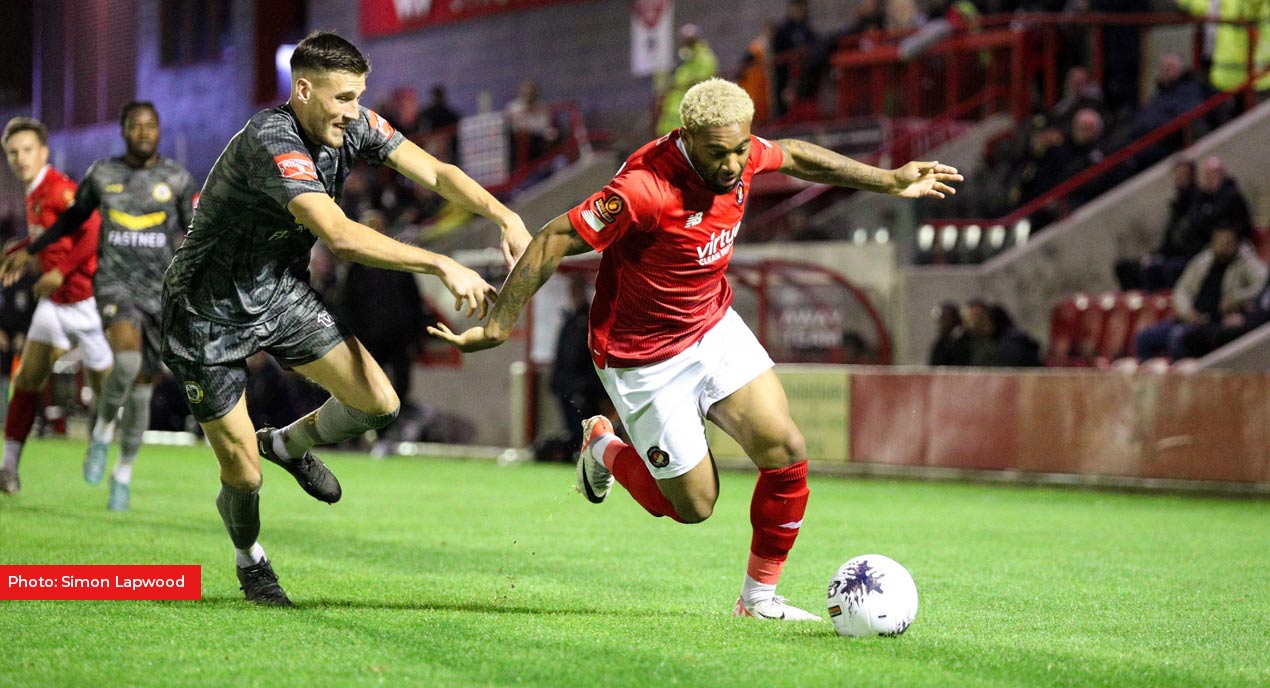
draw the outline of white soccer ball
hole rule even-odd
[[[913,579],[907,570],[894,560],[881,555],[871,554],[856,557],[846,562],[833,577],[828,586],[828,612],[835,628],[840,635],[856,637],[877,635],[894,636],[901,634],[912,624],[918,609],[918,595]]]

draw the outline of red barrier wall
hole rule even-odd
[[[1270,374],[1124,374],[1102,371],[983,371],[913,372],[875,368],[852,368],[850,374],[849,437],[851,462],[895,465],[1213,481],[1270,482]]]

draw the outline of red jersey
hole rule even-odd
[[[56,268],[64,274],[64,283],[49,297],[56,303],[74,303],[93,296],[93,279],[97,266],[97,240],[99,228],[99,216],[95,213],[78,228],[41,251],[38,258],[43,272]],[[26,195],[26,204],[29,239],[34,239],[72,204],[77,186],[73,180],[50,166],[46,166]]]
[[[687,349],[723,318],[733,299],[732,289],[724,277],[748,198],[752,176],[779,169],[784,161],[784,152],[767,140],[751,135],[750,157],[734,190],[723,195],[711,191],[692,166],[676,131],[646,145],[633,154],[604,189],[567,213],[575,231],[602,255],[590,317],[590,345],[593,359],[598,367],[632,367],[661,362]]]

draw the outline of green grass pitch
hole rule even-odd
[[[717,513],[703,525],[685,526],[648,516],[619,488],[605,505],[593,506],[573,492],[571,467],[432,459],[373,460],[348,454],[326,456],[344,485],[344,500],[330,507],[306,497],[281,469],[265,466],[262,541],[297,609],[256,608],[240,600],[230,547],[214,507],[218,472],[209,448],[146,448],[137,464],[131,513],[107,513],[105,488],[82,484],[78,443],[33,441],[22,466],[23,493],[0,500],[0,563],[155,563],[204,565],[202,602],[0,602],[0,686],[204,685],[635,686],[1270,686],[1270,503],[1253,501],[811,477],[811,504],[780,589],[793,603],[822,613],[827,580],[842,562],[856,554],[885,553],[907,566],[917,582],[922,604],[913,628],[900,638],[844,639],[828,624],[776,624],[729,618],[746,560],[752,474],[724,473]]]

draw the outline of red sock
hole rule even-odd
[[[613,440],[605,449],[604,463],[609,467],[617,482],[623,486],[639,504],[655,517],[668,516],[676,521],[683,522],[668,499],[661,492],[654,477],[650,473],[647,466],[634,448],[619,440]]]
[[[785,561],[798,535],[806,508],[809,492],[806,479],[808,463],[804,460],[781,469],[761,469],[751,503],[751,520],[753,531],[750,559],[746,574],[759,583],[776,585]]]
[[[15,388],[8,407],[5,423],[5,438],[12,441],[25,442],[31,430],[37,409],[39,392]]]

